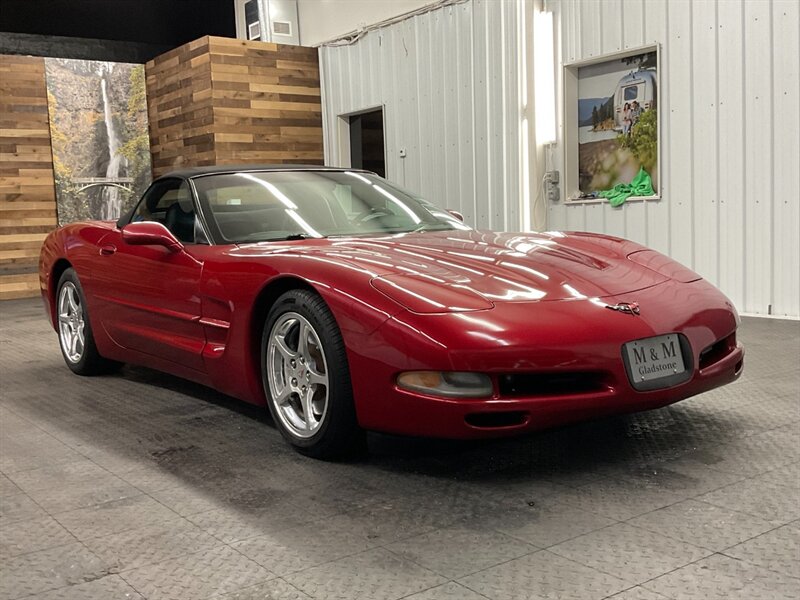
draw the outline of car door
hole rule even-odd
[[[190,187],[186,181],[179,179],[157,180],[146,193],[130,216],[129,222],[156,221],[166,226],[184,246],[182,250],[174,251],[160,245],[132,245],[125,242],[122,233],[124,222],[100,241],[100,257],[93,277],[100,321],[108,335],[120,346],[198,371],[204,372],[202,352],[206,340],[201,322],[201,304],[198,292],[204,263],[196,256],[199,243],[205,240],[196,218],[195,203]]]

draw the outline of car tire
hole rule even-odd
[[[67,366],[77,375],[88,376],[106,374],[120,367],[121,363],[106,359],[100,355],[94,340],[84,294],[78,277],[73,268],[68,268],[61,276],[58,282],[56,296],[56,323],[59,340],[59,346]]]
[[[306,290],[291,290],[280,296],[270,309],[263,328],[261,348],[261,374],[270,412],[277,427],[285,439],[298,451],[314,458],[332,460],[351,457],[365,450],[365,432],[358,426],[354,404],[349,368],[343,340],[333,315],[321,296]]]

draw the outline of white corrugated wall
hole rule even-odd
[[[661,106],[663,199],[659,202],[634,202],[615,210],[606,204],[551,204],[548,209],[548,228],[604,232],[637,240],[666,253],[692,267],[727,293],[742,312],[800,317],[800,35],[800,1],[791,0],[550,0],[546,6],[560,17],[561,60],[565,63],[653,43],[661,44]],[[559,146],[553,155],[560,170],[563,149]]]
[[[520,23],[520,3],[515,1],[473,0],[447,6],[368,33],[356,43],[346,46],[324,46],[320,48],[326,165],[348,166],[348,157],[340,156],[339,116],[383,105],[388,178],[422,195],[442,207],[459,210],[473,226],[503,230],[518,230],[522,227],[520,194],[520,140],[521,108],[519,96],[518,40]],[[407,151],[404,159],[400,157],[400,149]]]

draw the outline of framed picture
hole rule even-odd
[[[151,182],[151,165],[144,65],[136,64],[53,58],[45,58],[45,64],[49,115],[55,177],[58,221],[60,225],[86,219],[116,220],[134,204]]]
[[[609,201],[614,207],[630,200],[660,200],[660,151],[659,116],[660,70],[658,45],[653,45],[568,64],[564,68],[564,152],[566,197],[568,202],[586,202]]]

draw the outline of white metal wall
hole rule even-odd
[[[615,210],[606,204],[573,205],[555,204],[548,207],[548,228],[604,232],[637,240],[666,253],[692,267],[727,293],[742,312],[800,317],[800,97],[800,2],[794,0],[552,0],[546,4],[560,17],[561,59],[565,63],[656,42],[661,44],[662,202],[632,203]],[[553,155],[561,170],[562,146]]]
[[[430,0],[297,0],[298,7],[301,45],[310,46],[318,45],[335,37],[345,35],[367,25],[379,22],[420,8],[433,2]]]
[[[348,157],[341,156],[339,116],[383,105],[387,167],[387,178],[415,191],[442,207],[460,210],[471,225],[500,230],[521,229],[520,200],[520,79],[517,46],[521,14],[519,2],[506,0],[470,0],[465,3],[450,5],[371,32],[351,46],[320,47],[326,165],[347,166]],[[400,149],[406,149],[406,158],[400,158]]]

